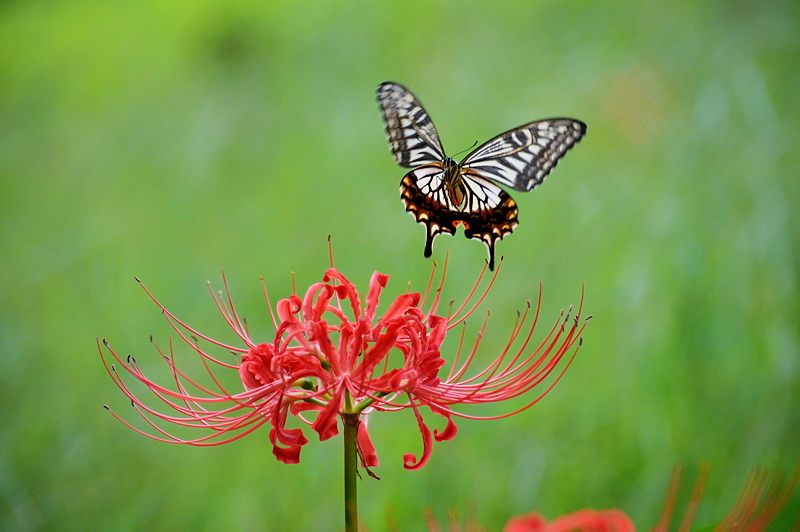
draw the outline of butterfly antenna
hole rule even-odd
[[[465,149],[454,154],[453,155],[452,157],[455,157],[473,148],[477,145],[478,141],[476,140],[471,146]]]

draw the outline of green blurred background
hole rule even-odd
[[[391,274],[390,293],[425,281],[431,264],[422,257],[425,230],[404,213],[397,187],[404,172],[391,160],[374,96],[375,86],[386,78],[408,84],[426,104],[451,154],[525,121],[555,115],[576,116],[589,124],[589,133],[540,189],[516,195],[522,225],[498,247],[507,262],[488,302],[493,317],[482,355],[488,361],[506,340],[515,313],[543,279],[545,320],[579,297],[581,281],[586,283],[586,308],[594,314],[583,349],[562,382],[535,409],[501,422],[460,422],[456,440],[436,445],[430,463],[418,473],[402,470],[402,453],[420,451],[419,431],[410,415],[373,415],[370,427],[381,459],[380,480],[361,482],[361,515],[371,531],[396,521],[404,531],[422,528],[427,508],[444,524],[448,511],[497,529],[512,515],[536,509],[551,517],[585,507],[625,509],[643,529],[657,522],[672,466],[683,463],[687,474],[678,507],[683,508],[700,462],[708,461],[712,472],[696,524],[717,523],[730,508],[752,467],[789,471],[800,448],[798,336],[798,174],[799,3],[791,2],[564,3],[350,2],[39,2],[8,1],[0,5],[0,162],[2,258],[0,517],[6,529],[336,530],[341,528],[341,438],[306,445],[299,466],[280,465],[272,457],[265,429],[231,445],[207,449],[168,446],[141,438],[118,424],[100,406],[106,402],[125,415],[134,414],[101,367],[94,337],[108,337],[123,354],[133,353],[151,374],[162,370],[147,335],[167,341],[168,328],[132,278],[139,274],[171,309],[199,328],[224,336],[224,329],[204,286],[225,269],[242,312],[265,339],[268,332],[257,276],[263,273],[274,296],[287,295],[293,270],[301,287],[320,278],[327,263],[326,235],[333,235],[337,265],[362,287],[375,269]],[[457,298],[476,275],[486,254],[482,245],[459,236],[436,241],[435,257],[451,251],[450,289]],[[795,494],[776,529],[796,523],[800,500]],[[197,361],[184,348],[178,363],[191,366]]]

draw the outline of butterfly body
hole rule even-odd
[[[443,164],[442,178],[444,187],[451,202],[457,209],[461,210],[466,194],[464,182],[460,175],[460,166],[453,158],[445,157]]]
[[[383,112],[387,138],[396,163],[411,169],[402,179],[400,189],[406,208],[427,230],[424,257],[431,257],[433,240],[440,234],[455,234],[457,228],[462,225],[466,238],[481,240],[487,246],[490,270],[494,267],[494,243],[513,231],[518,226],[518,210],[515,202],[498,184],[522,191],[530,190],[542,182],[558,161],[585,133],[586,125],[574,119],[558,118],[536,121],[505,132],[475,149],[459,163],[445,154],[435,128],[426,111],[410,91],[398,83],[384,82],[378,88],[378,100]]]

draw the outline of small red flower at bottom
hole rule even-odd
[[[632,532],[636,530],[628,515],[619,510],[609,510],[599,511],[588,509],[584,509],[560,517],[550,522],[546,521],[543,516],[535,512],[511,518],[504,527],[504,532],[571,532],[575,531],[590,532]]]
[[[722,531],[735,530],[762,531],[767,529],[790,499],[800,481],[800,462],[785,480],[781,475],[774,475],[763,469],[752,472],[731,510],[714,529]],[[503,532],[620,532],[635,531],[635,527],[629,516],[621,510],[607,510],[599,511],[583,509],[548,522],[541,514],[534,512],[510,518],[504,527]],[[708,474],[708,468],[705,464],[701,468],[680,523],[674,529],[681,531],[691,530],[703,495]],[[680,486],[681,468],[676,466],[670,482],[659,522],[651,529],[655,532],[669,532]]]
[[[211,292],[214,303],[241,345],[220,341],[200,333],[170,312],[145,288],[182,341],[198,355],[210,382],[204,383],[175,365],[172,343],[167,351],[155,346],[167,364],[172,385],[162,385],[146,376],[134,357],[123,358],[103,339],[103,344],[115,363],[109,363],[98,341],[98,347],[109,374],[147,424],[149,431],[135,426],[112,411],[115,417],[139,433],[164,442],[204,446],[231,442],[269,423],[269,437],[276,459],[286,463],[298,463],[302,446],[308,441],[302,428],[286,426],[291,417],[311,427],[322,441],[339,434],[339,416],[359,416],[357,439],[362,465],[373,468],[379,462],[366,425],[370,412],[412,410],[424,443],[421,455],[405,454],[404,467],[417,470],[429,460],[433,442],[452,439],[458,431],[453,418],[498,419],[521,412],[537,403],[559,380],[575,356],[586,320],[581,319],[582,299],[576,313],[562,312],[539,345],[529,348],[539,316],[542,286],[534,309],[529,302],[512,327],[509,340],[488,366],[467,376],[476,358],[486,327],[489,313],[473,345],[466,349],[464,328],[458,332],[454,356],[448,370],[440,349],[447,335],[473,314],[489,292],[500,267],[479,292],[486,270],[485,266],[463,302],[445,317],[437,312],[447,267],[445,262],[437,288],[433,288],[437,265],[433,270],[424,293],[409,291],[396,296],[381,314],[378,310],[380,297],[390,278],[385,274],[373,273],[365,299],[361,299],[353,283],[331,265],[320,281],[311,285],[302,297],[295,293],[271,306],[262,280],[262,287],[275,333],[268,341],[254,342],[234,305],[224,276],[225,296]],[[482,417],[462,412],[459,407],[505,401],[534,394],[508,413]],[[168,411],[151,408],[122,377],[117,365],[152,392]],[[211,365],[238,373],[241,391],[224,384]],[[444,428],[431,431],[422,413],[423,407],[444,420]],[[187,439],[165,428],[165,424],[201,431],[201,435]],[[240,357],[237,363],[224,362],[224,355],[211,354],[214,349],[231,352]]]

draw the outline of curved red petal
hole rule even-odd
[[[334,291],[332,287],[323,283],[315,283],[309,287],[304,298],[302,308],[304,317],[306,321],[318,320],[326,308],[328,303],[333,296]]]
[[[378,457],[375,448],[367,431],[366,423],[362,422],[359,425],[357,435],[357,443],[361,458],[362,466],[369,467],[378,467],[379,463]]]
[[[357,370],[357,376],[369,375],[377,364],[381,362],[386,355],[396,343],[397,337],[397,331],[403,323],[395,322],[388,327],[384,333],[379,335],[372,346],[368,349],[364,356],[362,362]]]
[[[391,304],[380,320],[377,326],[385,326],[386,323],[395,318],[405,313],[409,308],[418,305],[420,298],[419,292],[400,294]]]
[[[389,276],[378,272],[374,272],[369,284],[369,289],[366,300],[367,304],[365,314],[365,319],[370,322],[373,320],[378,304],[381,291],[388,283]]]
[[[435,440],[439,442],[453,439],[456,435],[458,431],[457,426],[449,413],[435,406],[429,405],[432,412],[446,418],[447,424],[444,430],[440,432],[435,428],[433,432]]]
[[[319,435],[320,441],[326,440],[338,434],[338,427],[337,418],[339,411],[339,407],[341,392],[339,390],[329,402],[327,406],[321,411],[312,425],[312,429],[316,431]]]
[[[412,408],[418,423],[423,442],[423,452],[419,459],[416,458],[413,453],[408,453],[404,455],[404,468],[410,470],[417,470],[422,468],[426,464],[430,457],[432,449],[432,441],[431,432],[425,424],[415,404],[412,403]]]
[[[290,297],[282,299],[277,303],[276,307],[277,313],[282,323],[283,322],[289,321],[291,322],[296,321],[295,314],[302,308],[302,300],[297,295],[291,295]]]
[[[323,277],[323,282],[329,282],[332,280],[337,280],[340,284],[334,287],[333,287],[336,292],[339,299],[343,299],[347,298],[353,311],[355,318],[361,318],[361,313],[360,302],[356,288],[348,279],[335,268],[329,268]]]
[[[301,446],[280,447],[276,445],[273,445],[273,455],[280,461],[287,464],[299,464],[300,458]]]

